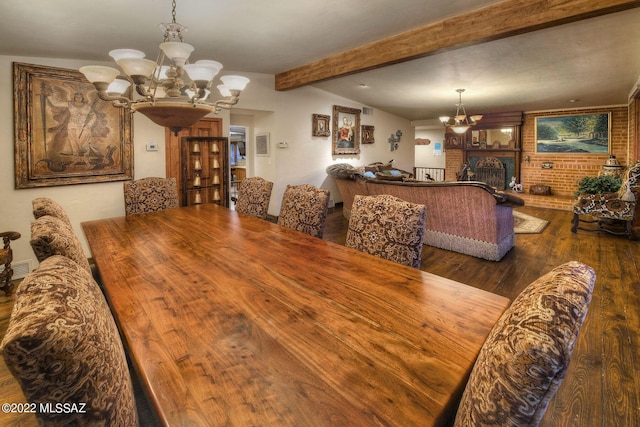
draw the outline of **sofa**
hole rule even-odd
[[[389,173],[390,166],[381,164],[365,167],[354,167],[349,164],[342,163],[329,166],[327,170],[328,175],[334,177],[343,201],[343,215],[349,220],[355,195],[370,195],[389,194],[413,203],[424,204],[427,209],[427,217],[425,227],[424,244],[489,260],[498,261],[515,246],[513,207],[524,205],[524,201],[514,195],[497,191],[482,182],[467,181],[451,182],[427,182],[414,180],[410,173],[401,170]],[[385,173],[369,173],[371,167],[383,169]]]

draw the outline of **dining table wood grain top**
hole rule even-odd
[[[212,204],[206,204],[156,212],[89,221],[81,223],[101,278],[101,283],[133,365],[164,426],[417,426],[446,425],[454,415],[470,372],[486,336],[509,304],[509,299],[420,270],[395,263]]]

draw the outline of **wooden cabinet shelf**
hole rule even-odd
[[[181,163],[182,167],[181,198],[181,206],[187,206],[204,203],[214,203],[228,206],[227,183],[228,170],[226,150],[228,139],[224,137],[183,137],[181,141],[182,148]]]
[[[222,136],[222,120],[218,118],[204,118],[190,128],[184,128],[176,135],[167,128],[165,136],[166,146],[166,176],[175,178],[178,185],[178,195],[181,206],[186,206],[198,203],[214,203],[229,207],[229,196],[228,192],[229,184],[228,138]]]

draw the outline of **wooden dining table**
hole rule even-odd
[[[161,421],[168,426],[419,426],[446,425],[454,414],[476,357],[488,333],[508,305],[509,299],[410,267],[404,266],[213,204],[207,204],[150,213],[96,220],[82,223],[108,301],[133,365]]]

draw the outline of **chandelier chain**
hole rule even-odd
[[[176,22],[176,1],[174,0],[172,0],[172,23],[175,24]]]

